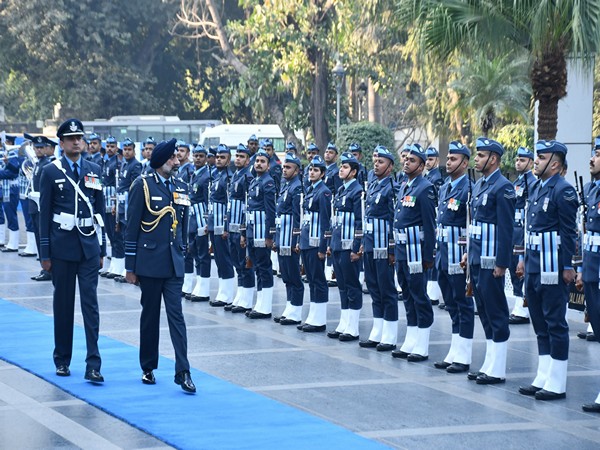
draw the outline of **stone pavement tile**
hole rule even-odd
[[[122,421],[86,404],[80,405],[55,406],[53,409],[100,436],[108,440],[119,447],[125,449],[167,447],[164,442]],[[147,411],[147,414],[152,414],[152,411]]]
[[[0,448],[5,449],[26,449],[30,450],[43,449],[77,449],[78,447],[56,433],[19,411],[13,410],[0,410]]]
[[[52,402],[73,399],[71,395],[36,376],[11,365],[10,369],[0,370],[0,383],[3,383],[33,399],[38,402]],[[54,367],[50,354],[48,360],[49,367]]]

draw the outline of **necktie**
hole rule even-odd
[[[171,192],[171,184],[169,180],[166,180],[165,182],[165,186],[166,186],[169,192]]]
[[[447,195],[449,195],[451,191],[452,187],[450,183],[447,188],[446,196]]]
[[[76,182],[77,181],[79,180],[78,164],[76,163],[74,163],[73,166],[73,171]]]

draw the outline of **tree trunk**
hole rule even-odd
[[[545,97],[543,97],[538,99],[538,114],[537,125],[538,139],[549,140],[556,139],[558,118],[558,99]]]
[[[382,105],[380,95],[375,91],[372,80],[369,77],[368,86],[368,118],[369,122],[380,123],[382,122]]]
[[[327,101],[328,81],[328,70],[327,59],[323,52],[320,48],[313,47],[308,53],[308,57],[313,66],[313,87],[311,93],[312,119],[314,139],[316,144],[319,148],[321,153],[323,153],[329,141],[329,134],[327,117],[328,115]]]

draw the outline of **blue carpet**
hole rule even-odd
[[[302,449],[310,448],[345,449],[378,449],[385,448],[382,444],[369,440],[341,427],[192,368],[192,377],[198,389],[197,395],[186,395],[172,380],[173,361],[161,356],[158,383],[152,386],[143,385],[140,380],[141,373],[138,363],[138,348],[101,335],[99,344],[103,360],[102,371],[107,381],[99,387],[83,380],[85,364],[85,340],[83,328],[75,328],[74,353],[70,377],[61,378],[55,375],[52,359],[53,341],[53,322],[51,317],[0,299],[0,358],[29,371],[75,396],[178,448],[209,449]]]

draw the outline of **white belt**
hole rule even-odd
[[[515,212],[515,221],[522,221],[524,217],[524,210],[520,209],[517,209]]]
[[[66,213],[60,214],[54,214],[53,219],[55,223],[72,227],[76,226],[81,227],[89,227],[93,226],[94,222],[93,218],[80,218],[76,220],[74,216]]]
[[[372,233],[374,228],[372,223],[366,223],[365,226],[365,232],[370,233]]]
[[[469,225],[469,235],[472,236],[481,236],[482,231],[482,227],[477,225]]]
[[[404,232],[399,232],[395,230],[393,232],[396,243],[406,243],[407,239],[407,234]]]
[[[275,218],[275,223],[276,225],[280,225],[281,223],[281,219],[282,218],[279,217]]]
[[[29,198],[34,199],[39,199],[40,197],[40,192],[34,191],[30,191],[29,196]]]
[[[127,193],[119,193],[118,195],[117,193],[118,200],[121,201],[125,201],[126,199]]]
[[[600,246],[600,234],[589,232],[584,235],[584,245],[596,246]]]
[[[525,238],[525,243],[532,246],[537,246],[541,245],[541,235],[535,234],[528,234]],[[557,236],[557,240],[556,241],[557,245],[560,245],[561,241],[561,240],[560,236]]]

